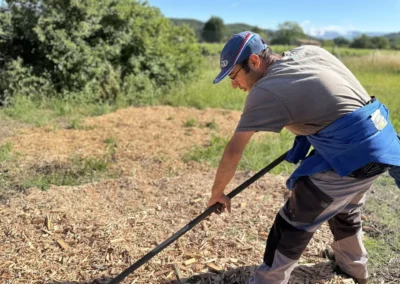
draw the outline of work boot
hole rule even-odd
[[[368,283],[368,279],[358,279],[352,276],[345,272],[335,263],[334,264],[333,272],[339,275],[345,276],[345,277],[353,279],[355,283],[362,284],[366,284]],[[319,254],[320,256],[321,257],[329,260],[335,262],[335,255],[333,250],[331,246],[329,245],[327,245],[325,249],[321,250]]]
[[[333,272],[337,274],[337,275],[341,275],[346,277],[349,278],[353,279],[355,283],[362,284],[367,284],[368,282],[368,278],[366,279],[358,279],[352,276],[345,272],[336,264],[335,265],[333,269]]]

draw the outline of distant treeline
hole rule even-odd
[[[279,25],[277,30],[267,29],[263,29],[257,26],[253,26],[243,23],[229,24],[225,24],[221,18],[213,16],[206,22],[193,19],[183,19],[173,18],[169,19],[177,26],[188,25],[194,30],[197,37],[200,42],[221,42],[225,41],[233,34],[243,31],[252,31],[258,33],[270,44],[276,44],[297,45],[300,40],[307,40],[311,43],[321,44],[323,46],[334,46],[371,49],[396,49],[400,50],[400,32],[383,36],[370,37],[364,34],[352,40],[349,40],[343,37],[338,37],[332,40],[323,40],[306,35],[300,25],[295,22],[285,22]]]

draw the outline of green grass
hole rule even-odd
[[[251,140],[244,151],[242,158],[239,164],[239,169],[246,170],[251,170],[258,171],[274,160],[279,156],[291,148],[292,144],[293,135],[286,131],[282,131],[279,135],[277,134],[266,135],[258,139]],[[203,162],[215,167],[217,167],[226,145],[229,141],[226,137],[213,136],[211,139],[210,145],[206,146],[196,146],[186,153],[183,157],[184,161],[192,161]],[[283,162],[270,172],[275,173],[288,173],[292,172],[295,166],[286,162]]]
[[[368,237],[364,237],[363,242],[368,252],[370,260],[370,266],[377,267],[387,264],[393,257],[394,255],[392,251],[388,245],[386,244],[384,240],[371,237],[366,236]]]
[[[21,96],[17,97],[13,100],[13,106],[2,109],[1,112],[5,115],[13,119],[33,124],[39,126],[43,126],[49,123],[51,119],[51,110],[44,108],[39,104],[30,98]]]
[[[69,129],[85,129],[87,126],[82,125],[81,121],[84,117],[104,115],[113,111],[120,107],[119,105],[112,106],[108,104],[84,104],[76,102],[70,102],[55,98],[51,99],[45,98],[35,98],[20,96],[14,98],[11,105],[0,109],[0,117],[5,119],[9,118],[31,124],[37,126],[44,126],[52,123],[57,124],[58,121],[66,121]]]
[[[215,119],[214,118],[211,122],[206,125],[209,129],[214,130],[218,130],[218,126],[216,122],[215,123]]]
[[[103,157],[96,157],[92,156],[86,157],[74,156],[65,161],[56,161],[48,163],[42,163],[39,161],[28,168],[21,168],[17,160],[12,158],[16,155],[12,151],[12,145],[9,143],[5,144],[0,147],[0,165],[3,164],[0,168],[0,192],[9,192],[17,190],[22,190],[34,187],[44,190],[48,189],[51,185],[62,186],[71,186],[83,184],[100,180],[106,178],[117,178],[121,175],[117,169],[111,168],[111,164],[115,161],[118,146],[117,141],[114,137],[110,137],[104,140],[105,151]]]
[[[12,153],[12,145],[11,143],[7,143],[5,144],[0,146],[0,164],[3,163],[4,163],[10,160],[12,156],[11,151]]]
[[[64,186],[72,186],[95,181],[105,177],[113,177],[113,175],[106,174],[110,165],[107,160],[103,158],[91,157],[86,158],[74,157],[71,162],[48,164],[31,169],[31,173],[24,177],[19,186],[23,188],[37,187],[43,190],[48,189],[51,185]]]
[[[193,118],[191,118],[187,120],[184,125],[186,127],[195,127],[196,125],[196,120]]]
[[[62,162],[43,163],[31,166],[30,168],[24,169],[19,168],[15,163],[8,163],[2,170],[2,177],[0,181],[0,192],[6,192],[11,193],[14,191],[22,190],[34,187],[44,190],[48,189],[51,185],[62,186],[72,186],[97,181],[106,178],[115,178],[119,176],[118,172],[109,170],[110,162],[104,157],[100,158],[96,157],[88,157],[84,158],[80,157],[74,157],[70,160]]]
[[[369,194],[366,202],[364,206],[364,215],[371,217],[364,222],[363,225],[370,226],[376,229],[376,232],[367,232],[364,243],[369,254],[371,261],[370,266],[373,271],[380,272],[382,267],[398,267],[400,264],[400,236],[398,232],[400,232],[400,221],[399,217],[400,211],[400,204],[396,199],[400,195],[400,191],[395,185],[393,179],[386,174],[378,178]]]
[[[241,110],[245,100],[246,94],[233,89],[232,88],[228,80],[223,80],[221,83],[213,85],[212,81],[218,73],[218,61],[217,57],[206,57],[203,63],[202,70],[199,74],[197,80],[193,81],[188,84],[180,84],[170,91],[165,97],[161,99],[160,103],[175,106],[181,106],[194,107],[198,109],[213,108],[221,108],[235,110]]]
[[[398,79],[400,74],[400,55],[396,56],[390,55],[376,55],[374,56],[369,56],[357,58],[345,58],[344,62],[357,78],[369,94],[376,97],[387,106],[391,114],[390,117],[395,128],[400,132],[400,80]]]
[[[105,157],[106,161],[114,161],[116,158],[117,151],[118,147],[118,143],[116,138],[112,136],[110,137],[109,137],[104,140],[105,146]]]

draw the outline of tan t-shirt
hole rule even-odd
[[[371,98],[352,73],[335,57],[327,51],[321,48],[313,46],[303,46],[285,53],[283,58],[269,67],[264,77],[257,82],[247,96],[243,112],[236,131],[266,131],[279,132],[285,127],[295,135],[307,135],[314,134],[334,121],[366,104]]]

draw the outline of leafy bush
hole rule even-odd
[[[4,56],[0,60],[0,100],[4,104],[17,95],[35,95],[51,97],[58,96],[68,99],[75,99],[87,102],[113,102],[121,99],[129,104],[147,103],[161,94],[175,82],[189,77],[197,68],[200,58],[200,49],[193,31],[185,27],[176,27],[155,8],[135,0],[7,0],[7,6],[0,11],[0,53]]]

